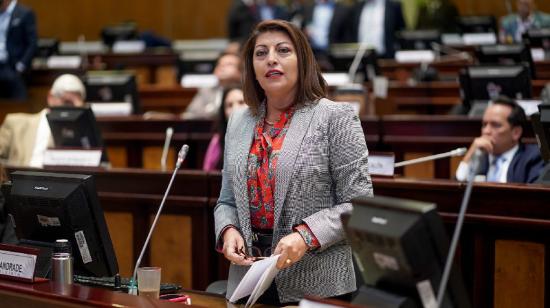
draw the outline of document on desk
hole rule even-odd
[[[280,255],[274,255],[266,259],[254,262],[237,287],[229,300],[231,302],[235,302],[244,297],[250,295],[245,307],[249,307],[253,305],[264,292],[268,289],[279,270],[275,266]]]

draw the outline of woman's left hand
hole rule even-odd
[[[297,232],[294,232],[282,238],[278,243],[275,249],[273,254],[281,254],[276,265],[278,269],[282,269],[290,267],[293,264],[297,262],[304,256],[308,249],[308,247],[301,235]]]

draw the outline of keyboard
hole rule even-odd
[[[112,290],[116,290],[127,293],[130,282],[130,278],[120,278],[120,284],[118,285],[115,284],[115,277],[92,277],[88,276],[74,275],[73,278],[74,282],[79,284],[96,287],[107,288]],[[182,288],[181,286],[176,284],[170,283],[161,283],[160,288],[160,294],[166,294],[175,293],[179,292]]]

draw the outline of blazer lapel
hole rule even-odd
[[[286,134],[280,154],[278,159],[276,168],[275,193],[274,233],[277,232],[278,223],[291,178],[294,164],[296,160],[302,144],[305,135],[311,122],[311,120],[315,112],[316,104],[299,108],[293,116],[288,130]]]

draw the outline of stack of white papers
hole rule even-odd
[[[279,255],[274,255],[266,259],[254,262],[253,264],[234,291],[229,301],[234,303],[240,299],[250,295],[250,296],[244,308],[251,307],[268,288],[279,271],[276,267],[276,265]]]

